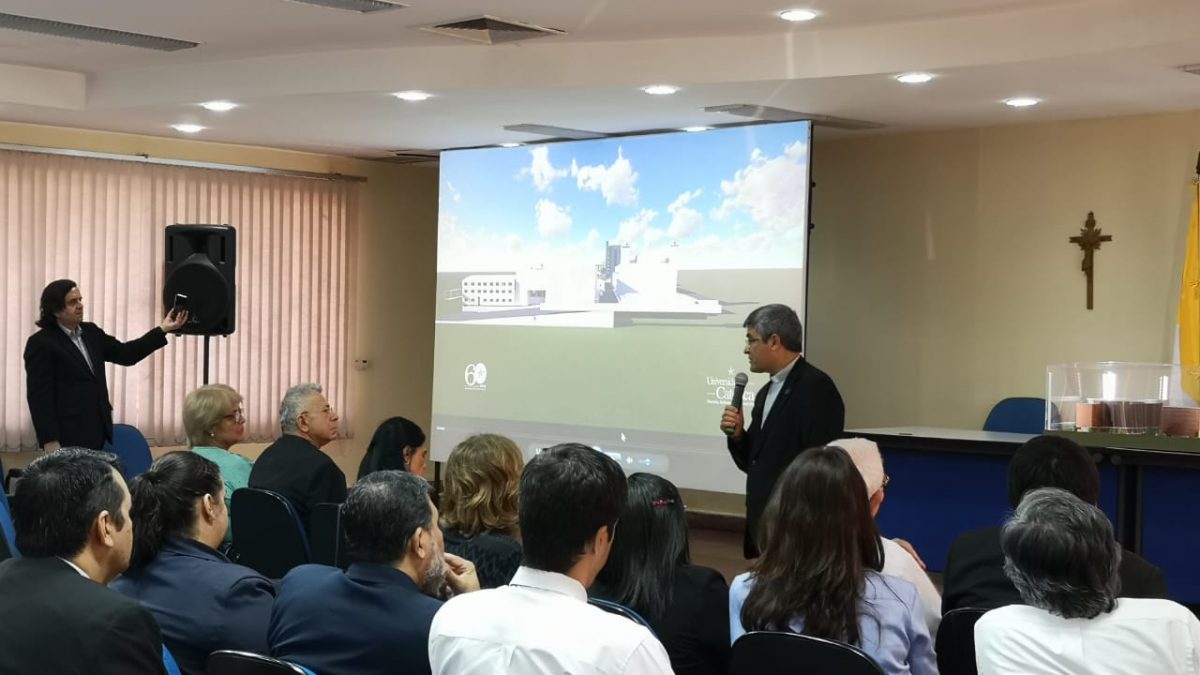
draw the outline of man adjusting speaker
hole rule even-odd
[[[27,340],[24,357],[27,379],[27,399],[39,446],[48,451],[71,446],[100,449],[112,438],[113,425],[104,364],[110,362],[130,367],[167,344],[166,334],[180,329],[188,319],[187,311],[170,311],[160,324],[138,339],[122,343],[91,322],[84,322],[84,307],[82,294],[74,281],[60,278],[46,286],[40,297],[40,316],[36,323],[40,329]]]
[[[836,386],[828,375],[806,361],[802,355],[802,326],[793,309],[781,304],[771,304],[757,308],[749,314],[743,324],[746,329],[745,352],[752,372],[770,374],[770,381],[756,393],[749,429],[744,427],[744,419],[739,400],[724,409],[720,427],[727,435],[727,447],[737,467],[747,474],[746,491],[746,523],[744,550],[746,559],[758,557],[758,523],[777,478],[798,454],[808,448],[827,444],[842,435],[844,426],[844,404]],[[739,392],[744,385],[743,376],[738,378]]]

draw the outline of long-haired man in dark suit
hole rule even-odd
[[[75,281],[60,279],[47,284],[41,295],[38,331],[27,340],[24,355],[27,378],[27,399],[39,446],[48,451],[71,446],[101,449],[106,441],[112,441],[112,407],[109,399],[104,362],[111,362],[126,366],[134,365],[167,344],[166,334],[182,327],[187,319],[187,312],[170,312],[158,326],[136,340],[122,342],[109,335],[93,323],[85,322],[83,299]]]
[[[806,361],[802,354],[802,327],[799,318],[791,308],[781,304],[768,304],[753,310],[742,324],[747,329],[745,350],[751,372],[770,374],[770,381],[756,394],[749,428],[745,428],[742,410],[729,406],[724,409],[720,427],[728,435],[727,446],[737,467],[747,474],[746,491],[747,516],[744,543],[744,554],[747,559],[758,556],[757,528],[759,520],[777,478],[798,454],[807,448],[825,445],[842,435],[844,426],[844,403],[836,386],[828,375]]]

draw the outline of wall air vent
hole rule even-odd
[[[421,28],[423,31],[489,45],[502,44],[547,36],[562,35],[565,31],[521,22],[502,19],[488,15]]]
[[[370,13],[405,8],[409,6],[403,4],[381,0],[289,0],[293,2],[362,13]]]
[[[197,47],[200,43],[79,24],[69,23],[0,12],[0,28],[64,38],[161,51],[172,52]]]
[[[1194,63],[1176,67],[1180,71],[1194,75],[1200,75],[1200,63]]]
[[[704,107],[704,112],[716,112],[774,122],[781,122],[805,120],[811,121],[815,125],[847,130],[865,130],[882,128],[887,125],[875,122],[818,114],[808,113],[773,107],[748,104],[728,104],[724,105]]]

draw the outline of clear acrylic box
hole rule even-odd
[[[1051,365],[1047,367],[1047,398],[1045,425],[1046,430],[1117,433],[1122,434],[1158,434],[1163,431],[1164,411],[1171,397],[1173,376],[1178,377],[1178,367],[1170,364],[1117,362],[1089,362]],[[1173,410],[1167,409],[1168,423],[1174,419]]]

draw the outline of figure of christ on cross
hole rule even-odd
[[[1112,235],[1102,235],[1101,230],[1097,228],[1093,212],[1089,212],[1085,223],[1085,227],[1080,230],[1080,235],[1069,237],[1069,242],[1076,244],[1083,250],[1084,254],[1081,269],[1086,274],[1087,288],[1087,310],[1093,310],[1093,292],[1094,252],[1100,248],[1101,243],[1112,241]]]

